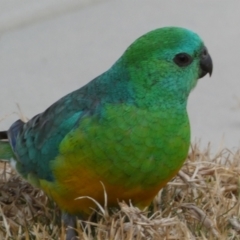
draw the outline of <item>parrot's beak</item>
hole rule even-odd
[[[211,76],[213,69],[213,63],[211,57],[208,52],[207,48],[205,47],[204,47],[201,54],[200,59],[200,73],[199,78],[200,78],[204,77],[208,72],[210,76]]]

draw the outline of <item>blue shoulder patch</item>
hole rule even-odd
[[[15,121],[11,126],[8,131],[8,138],[13,150],[15,151],[16,143],[16,139],[18,135],[18,133],[22,130],[24,123],[23,121],[19,119],[20,120]]]

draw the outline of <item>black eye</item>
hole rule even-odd
[[[184,67],[189,65],[189,63],[190,65],[192,61],[192,57],[186,53],[180,53],[176,55],[173,60],[179,67]]]

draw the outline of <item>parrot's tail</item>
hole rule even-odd
[[[3,160],[8,161],[12,158],[14,157],[14,153],[13,152],[10,144],[8,140],[7,132],[6,131],[2,131],[1,133],[0,131],[0,159]]]

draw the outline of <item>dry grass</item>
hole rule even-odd
[[[119,203],[120,209],[111,210],[110,212],[104,207],[98,208],[97,221],[89,221],[84,224],[79,221],[78,232],[81,239],[99,239],[103,240],[110,239],[114,239],[118,240],[125,239],[167,239],[171,240],[184,239],[225,239],[240,239],[240,203],[239,199],[240,161],[240,151],[233,153],[225,149],[213,157],[210,157],[209,150],[200,151],[197,146],[193,146],[186,162],[179,174],[165,188],[161,190],[148,211],[141,211],[130,204],[123,203]],[[14,174],[7,164],[2,163],[0,177],[0,239],[64,239],[65,230],[61,225],[60,220],[60,213],[56,206],[40,191],[35,189]]]

